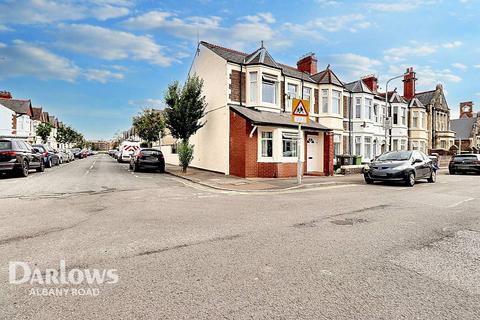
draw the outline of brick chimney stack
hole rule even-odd
[[[460,118],[472,118],[473,116],[473,101],[469,101],[467,102],[461,102],[460,105]]]
[[[0,91],[0,98],[8,99],[12,99],[12,96],[10,92],[6,91]]]
[[[300,59],[297,63],[297,69],[303,72],[306,72],[312,75],[317,73],[317,58],[316,58],[314,53],[310,53],[305,56],[301,58]]]
[[[378,80],[376,76],[372,74],[373,75],[369,75],[362,78],[363,81],[372,92],[377,93],[378,91]]]
[[[409,67],[406,71],[403,82],[404,82],[404,90],[403,94],[404,98],[408,100],[412,99],[415,95],[416,91],[415,87],[417,78],[415,76],[415,72],[413,71],[413,67]]]

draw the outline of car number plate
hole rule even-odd
[[[380,171],[376,171],[375,173],[374,171],[374,175],[379,176],[387,176],[387,173],[385,172]]]

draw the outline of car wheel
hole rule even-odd
[[[52,164],[53,166],[52,161],[51,159],[50,159],[48,159],[46,166],[48,168],[52,168]]]
[[[415,182],[415,174],[412,172],[408,173],[408,174],[406,178],[406,181],[405,182],[407,186],[412,187],[414,186]]]
[[[160,167],[159,170],[160,173],[165,173],[165,167]]]
[[[45,170],[45,165],[43,161],[43,159],[40,164],[40,167],[35,170],[38,172],[44,172]]]
[[[375,182],[373,180],[369,178],[365,178],[365,182],[368,184],[372,184]]]
[[[60,161],[61,160],[57,159],[56,164],[56,166],[59,166],[60,165]]]
[[[27,161],[22,161],[21,166],[19,172],[18,172],[20,177],[27,177],[29,173],[29,165]]]
[[[426,180],[430,183],[435,183],[436,181],[436,172],[432,170],[431,174],[429,178]]]
[[[453,170],[449,170],[449,174],[451,175],[455,175],[457,173]]]

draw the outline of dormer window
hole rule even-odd
[[[264,74],[262,78],[262,101],[266,103],[275,104],[276,104],[276,98],[277,78],[274,76]]]

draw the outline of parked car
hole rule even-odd
[[[449,164],[449,173],[453,175],[458,173],[469,172],[476,173],[480,173],[480,154],[461,154],[453,156]]]
[[[116,149],[112,149],[108,151],[108,155],[112,157],[114,157],[116,152],[119,150]]]
[[[79,148],[73,148],[69,150],[74,154],[74,156],[75,158],[80,159],[81,157],[81,149]]]
[[[45,165],[42,154],[33,149],[27,142],[16,139],[0,139],[0,172],[12,172],[22,177],[28,176],[30,169],[35,169],[39,172],[43,172],[45,169]]]
[[[69,158],[68,154],[67,154],[62,150],[58,149],[54,149],[54,152],[58,155],[60,164],[69,162]]]
[[[73,161],[75,158],[73,153],[68,149],[61,149],[60,152],[63,153],[67,163]]]
[[[50,168],[55,165],[59,165],[60,163],[60,159],[59,157],[50,146],[42,144],[35,144],[31,146],[37,151],[41,153],[42,153],[45,166],[45,167]]]
[[[87,158],[90,154],[89,150],[85,149],[82,149],[81,153],[82,157],[81,155],[82,158]]]
[[[391,151],[384,153],[371,162],[365,169],[364,178],[367,184],[371,184],[377,181],[388,181],[403,182],[408,186],[413,186],[415,182],[421,179],[427,179],[428,182],[433,183],[436,181],[436,168],[432,160],[425,154],[419,151]]]
[[[134,171],[139,171],[143,169],[150,169],[157,170],[163,173],[165,172],[165,164],[164,157],[161,151],[157,149],[149,148],[143,148],[137,150],[131,158],[129,168]]]

